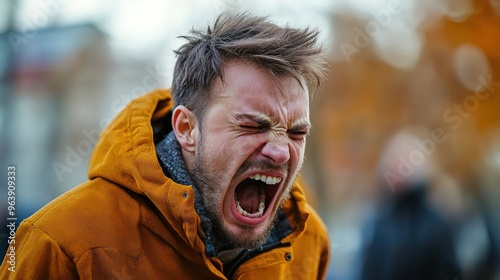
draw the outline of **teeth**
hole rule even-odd
[[[260,217],[263,215],[265,208],[265,200],[266,198],[264,188],[260,188],[260,194],[258,210],[256,213],[252,213],[252,214],[245,211],[241,206],[239,202],[236,197],[236,207],[238,212],[242,215],[247,217],[256,218]],[[262,174],[254,174],[256,175],[251,175],[249,178],[254,180],[261,181],[268,185],[274,185],[280,183],[282,179],[278,177],[270,176]]]
[[[274,185],[281,182],[281,178],[278,177],[268,176],[261,174],[254,174],[256,175],[251,175],[249,178],[254,180],[261,181],[269,185]]]
[[[260,191],[260,196],[258,210],[256,213],[251,214],[245,211],[240,205],[239,201],[236,198],[236,207],[238,212],[244,216],[253,218],[257,218],[262,216],[264,212],[265,206],[265,193],[262,187]]]
[[[265,207],[265,191],[261,188],[259,204],[258,211],[258,213],[261,213],[260,216],[263,214]]]

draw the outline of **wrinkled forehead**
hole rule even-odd
[[[212,105],[219,103],[224,105],[231,113],[234,111],[256,115],[265,116],[274,120],[274,122],[283,122],[290,123],[299,120],[303,121],[309,119],[309,93],[305,84],[294,77],[290,76],[282,76],[278,77],[271,74],[268,70],[251,63],[236,61],[229,64],[225,67],[223,79],[219,79],[214,82],[213,88]]]
[[[246,60],[237,60],[233,59],[228,61],[224,66],[222,70],[222,79],[218,77],[213,80],[211,93],[213,97],[228,98],[236,96],[241,97],[242,92],[246,95],[253,95],[257,98],[262,98],[267,97],[284,104],[299,102],[303,104],[304,102],[308,103],[310,94],[308,89],[306,80],[302,77],[297,78],[290,75],[277,75],[268,69]]]

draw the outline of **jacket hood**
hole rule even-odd
[[[171,112],[173,108],[173,101],[169,90],[156,90],[132,101],[115,118],[101,134],[90,159],[89,172],[89,180],[100,178],[111,182],[116,185],[138,194],[146,196],[156,207],[164,217],[185,240],[200,251],[204,251],[204,245],[199,236],[200,219],[194,209],[194,192],[192,187],[178,184],[165,175],[157,157],[155,144],[160,141],[172,130],[171,123]],[[289,218],[291,226],[296,229],[286,240],[298,236],[305,229],[305,223],[309,213],[302,188],[296,183],[292,190],[291,197],[283,206],[283,210]]]
[[[89,179],[101,178],[105,179],[139,194],[146,194],[148,190],[162,186],[167,179],[157,159],[155,147],[155,137],[165,136],[171,129],[171,111],[173,107],[173,102],[169,90],[156,90],[130,102],[102,132],[90,159],[89,172]]]

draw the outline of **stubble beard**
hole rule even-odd
[[[276,217],[274,217],[272,222],[263,233],[257,235],[253,233],[253,226],[245,226],[249,234],[236,235],[230,232],[228,228],[223,221],[221,205],[224,198],[224,192],[227,187],[217,185],[218,177],[212,174],[205,166],[202,159],[196,157],[191,177],[201,197],[200,201],[203,212],[206,214],[211,222],[211,228],[208,229],[213,241],[215,248],[219,250],[238,248],[252,249],[262,244],[266,241],[276,222]]]
[[[199,155],[204,154],[200,151],[197,151],[192,172],[190,174],[192,180],[198,191],[201,198],[198,203],[202,209],[197,209],[198,213],[203,212],[211,222],[211,227],[207,229],[209,234],[212,238],[213,244],[217,250],[223,250],[237,248],[253,249],[262,244],[266,241],[277,222],[277,216],[275,212],[270,224],[263,233],[255,234],[253,225],[243,226],[247,234],[234,235],[223,222],[222,203],[227,186],[220,186],[218,182],[226,170],[214,170],[207,167],[211,166]],[[282,205],[290,196],[290,193],[295,177],[285,182],[286,186],[286,190],[278,204],[278,210]],[[249,168],[250,163],[243,167],[237,172],[241,173]]]

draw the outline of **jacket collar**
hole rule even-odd
[[[159,161],[167,177],[171,178],[175,182],[182,185],[192,186],[194,194],[194,208],[201,220],[201,227],[205,236],[205,243],[207,255],[212,256],[216,255],[216,251],[212,239],[212,223],[206,211],[202,200],[201,193],[196,185],[194,185],[186,169],[185,163],[182,157],[181,148],[172,130],[164,139],[156,145],[156,149]]]

